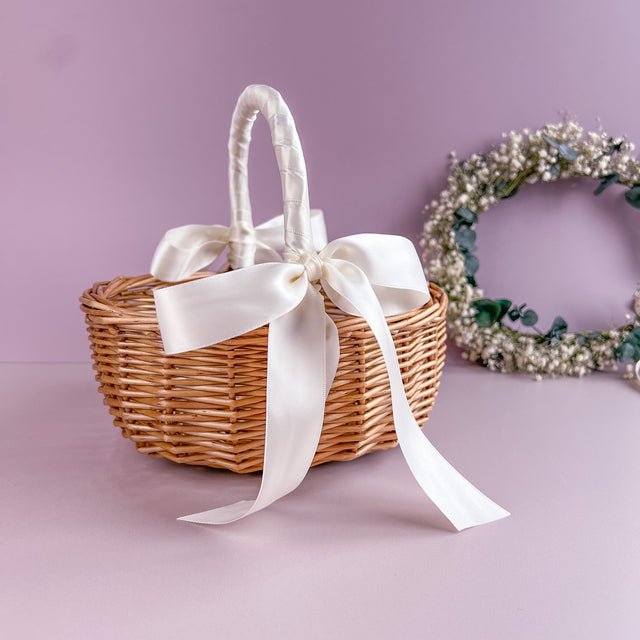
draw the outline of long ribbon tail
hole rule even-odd
[[[378,342],[388,370],[394,420],[399,443],[408,465],[419,484],[441,512],[448,518],[458,531],[509,516],[509,512],[492,501],[468,481],[442,456],[421,431],[412,413],[406,396],[393,340],[380,305],[366,275],[355,264],[336,259],[325,260],[323,287],[334,303],[339,306],[345,298],[368,323]]]
[[[295,489],[303,480],[314,458],[322,429],[327,388],[333,379],[337,365],[334,340],[335,334],[328,324],[335,326],[325,313],[323,296],[309,283],[307,292],[298,306],[288,313],[272,321],[269,326],[268,350],[266,420],[264,469],[259,493],[255,501],[246,500],[211,510],[178,518],[191,522],[207,524],[225,524],[239,519],[264,508]]]

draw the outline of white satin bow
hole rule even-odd
[[[232,228],[221,225],[205,225],[191,224],[170,229],[159,243],[152,260],[151,273],[158,279],[169,282],[177,282],[206,267],[216,260],[230,243],[232,236]],[[251,253],[255,246],[255,255],[250,261],[257,263],[281,261],[280,253],[284,250],[284,215],[279,215],[254,228],[242,229],[235,241],[241,245],[249,245],[248,249]],[[323,214],[321,210],[315,208],[311,212],[311,226],[316,250],[321,250],[327,243],[327,233]],[[222,271],[229,265],[222,265]]]
[[[265,453],[262,481],[257,500],[240,502],[181,518],[192,522],[218,524],[234,521],[261,509],[295,489],[304,478],[312,462],[322,430],[325,401],[337,369],[340,350],[336,325],[326,313],[318,282],[335,305],[346,313],[364,317],[377,339],[388,370],[395,426],[401,449],[410,468],[423,490],[458,530],[489,522],[510,515],[467,481],[441,456],[420,430],[407,401],[393,340],[384,316],[411,311],[428,302],[430,294],[418,257],[410,240],[397,236],[360,234],[333,241],[320,252],[286,256],[287,262],[264,263],[154,291],[156,308],[165,349],[168,354],[184,352],[220,342],[269,324],[268,345]]]

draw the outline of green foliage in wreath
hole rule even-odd
[[[630,155],[635,146],[625,139],[608,137],[603,131],[585,133],[576,122],[567,121],[534,131],[510,132],[505,141],[486,154],[475,154],[461,162],[452,153],[452,165],[447,188],[424,209],[431,212],[421,242],[426,270],[430,278],[444,288],[449,297],[448,323],[453,340],[464,349],[463,356],[498,371],[507,372],[523,371],[535,374],[582,376],[592,371],[613,367],[618,363],[636,363],[636,371],[640,371],[640,288],[635,294],[635,315],[629,314],[625,325],[615,329],[571,333],[565,320],[558,315],[547,332],[537,328],[538,316],[534,310],[510,300],[485,298],[476,280],[479,262],[476,256],[476,233],[474,229],[479,216],[499,200],[514,197],[522,185],[585,176],[599,180],[594,196],[615,184],[625,187],[625,200],[633,207],[640,209],[640,161]],[[535,333],[521,331],[505,324],[506,320],[533,329]],[[633,364],[628,364],[626,373],[632,376]]]

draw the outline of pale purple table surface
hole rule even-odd
[[[474,366],[448,365],[426,433],[446,457],[485,492],[513,513],[508,519],[457,534],[416,486],[398,449],[377,453],[356,461],[315,467],[297,491],[260,513],[228,526],[210,527],[177,521],[175,517],[254,495],[259,478],[181,466],[137,454],[132,443],[120,437],[98,395],[89,365],[75,364],[0,364],[2,435],[0,551],[0,634],[2,638],[92,639],[247,638],[343,638],[634,639],[640,635],[640,387],[613,374],[535,382],[526,377],[496,375]]]

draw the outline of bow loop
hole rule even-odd
[[[166,354],[173,354],[194,350],[224,341],[266,325],[290,311],[300,303],[307,290],[307,280],[300,277],[304,272],[302,265],[285,263],[266,263],[214,275],[154,291],[155,306]]]
[[[364,274],[371,285],[382,308],[385,316],[397,315],[420,307],[429,302],[430,298],[429,286],[413,244],[406,238],[399,236],[376,234],[356,234],[332,241],[319,253],[322,260],[340,261],[341,269],[349,269],[348,265],[356,265]],[[346,312],[355,315],[361,315],[350,307],[348,302],[344,301],[340,307]]]
[[[230,237],[230,228],[219,225],[194,225],[177,227],[167,231],[157,247],[152,260],[150,272],[155,277],[166,282],[176,282],[186,279],[192,274],[206,267],[216,260],[228,244]]]

